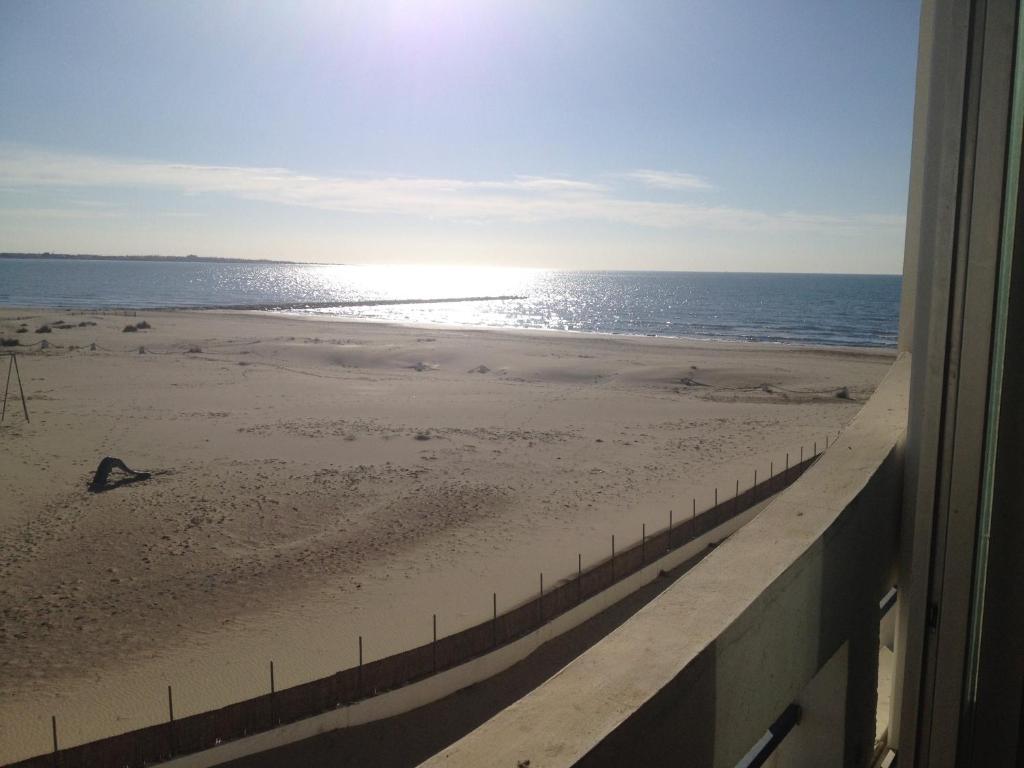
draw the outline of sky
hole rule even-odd
[[[0,251],[214,256],[342,263],[440,263],[595,269],[891,273],[901,272],[910,151],[919,4],[897,0],[668,0],[412,0],[248,2],[136,2],[5,0],[0,5]]]

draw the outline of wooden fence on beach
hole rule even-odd
[[[645,529],[638,543],[616,552],[613,537],[610,557],[584,570],[580,561],[576,572],[545,592],[541,574],[537,596],[500,615],[496,609],[488,620],[454,634],[436,639],[430,643],[364,664],[360,639],[360,664],[322,678],[280,690],[273,690],[273,669],[271,665],[271,689],[263,695],[179,719],[174,719],[172,692],[168,687],[168,721],[68,748],[59,748],[58,721],[52,720],[53,750],[12,764],[7,768],[139,768],[175,757],[205,750],[223,743],[323,713],[410,684],[477,658],[528,634],[670,552],[710,532],[791,484],[818,458],[817,446],[811,456],[792,465],[777,473],[755,484],[741,492],[737,482],[735,495],[698,514],[694,500],[692,512],[680,520],[669,517],[669,526],[647,537]]]

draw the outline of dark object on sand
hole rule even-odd
[[[49,325],[45,325],[45,324],[36,329],[35,333],[39,334],[44,333],[50,333],[51,329]]]
[[[151,328],[150,324],[144,320],[135,324],[135,328],[138,330],[146,330]]]
[[[122,332],[127,332],[132,333],[137,332],[137,328],[134,324],[130,324],[125,326],[122,330]]]
[[[99,492],[115,488],[122,485],[149,479],[152,475],[147,472],[137,472],[131,469],[120,459],[108,456],[102,459],[89,486],[89,490],[93,492]],[[109,475],[114,468],[130,476],[108,484]]]

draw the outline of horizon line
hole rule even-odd
[[[28,252],[2,251],[0,255],[0,260],[56,260],[161,262],[277,264],[295,266],[392,267],[416,268],[541,270],[567,272],[650,272],[753,275],[814,275],[903,277],[903,272],[846,272],[830,271],[812,272],[789,270],[764,271],[696,269],[638,268],[579,268],[540,266],[449,263],[381,262],[375,263],[331,262],[308,261],[254,257],[222,257],[216,256],[148,254],[103,254],[43,252],[34,253]]]

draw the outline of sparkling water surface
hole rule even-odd
[[[613,271],[572,271],[496,268],[304,265],[299,264],[0,259],[0,305],[64,307],[77,309],[252,306],[292,312],[408,323],[426,323],[806,344],[892,347],[896,343],[901,277],[892,276]],[[511,298],[453,302],[449,300],[498,296]],[[350,303],[346,306],[312,306],[332,302]],[[407,300],[424,303],[372,304]]]

